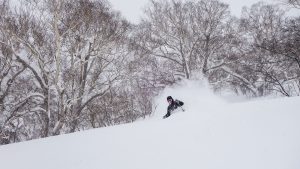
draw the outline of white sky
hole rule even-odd
[[[143,9],[146,5],[148,2],[148,0],[108,0],[112,5],[114,9],[121,11],[122,15],[130,21],[134,23],[138,23],[140,19],[143,14]],[[250,7],[251,5],[260,1],[261,0],[219,0],[226,3],[230,5],[230,9],[232,14],[238,17],[240,16],[243,5],[244,6]],[[271,3],[277,3],[281,0],[263,0],[264,2]],[[293,10],[292,15],[298,15],[300,14],[299,9],[298,11],[294,11]]]

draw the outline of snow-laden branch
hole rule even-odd
[[[110,88],[108,88],[103,91],[103,92],[96,94],[88,99],[81,107],[80,105],[79,111],[78,109],[77,114],[79,114],[79,112],[80,112],[91,102],[95,99],[99,97],[101,97],[105,95],[108,90],[109,92]]]
[[[26,67],[30,69],[35,76],[38,81],[40,85],[43,89],[47,89],[48,87],[48,86],[44,80],[34,68],[24,60],[13,50],[13,52],[19,62],[20,62]]]
[[[235,72],[234,72],[227,67],[226,66],[222,66],[221,69],[227,73],[237,78],[243,82],[243,83],[247,84],[247,86],[255,96],[257,94],[256,90],[257,91],[256,87],[249,81],[247,79],[240,75]]]

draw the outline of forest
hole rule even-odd
[[[119,11],[114,11],[108,0],[19,0],[19,4],[12,5],[9,0],[0,0],[0,145],[64,134],[90,129],[132,122],[150,116],[154,108],[152,102],[154,97],[163,89],[184,79],[206,80],[214,92],[230,91],[251,98],[269,96],[289,97],[300,96],[300,15],[290,17],[282,7],[295,8],[300,12],[300,0],[286,0],[277,5],[260,2],[244,8],[240,17],[231,16],[229,5],[219,0],[150,0],[144,11],[145,16],[138,24],[134,24],[125,19]]]

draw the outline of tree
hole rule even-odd
[[[291,80],[297,78],[297,74],[291,72],[297,72],[296,64],[297,66],[297,55],[295,59],[295,54],[290,53],[284,56],[284,52],[280,52],[277,50],[288,49],[287,46],[283,47],[281,42],[286,41],[286,34],[284,30],[286,19],[282,10],[278,6],[268,5],[261,3],[257,3],[252,6],[250,10],[244,10],[241,26],[245,32],[244,33],[248,38],[249,45],[248,51],[249,53],[247,58],[244,62],[248,63],[248,67],[256,73],[254,83],[260,91],[260,95],[268,94],[272,91],[278,92],[286,96],[294,95],[295,89],[291,89]],[[295,35],[290,34],[292,39],[297,38]]]
[[[60,1],[27,1],[14,11],[9,8],[9,4],[5,0],[1,6],[1,24],[0,28],[1,48],[1,90],[0,94],[1,100],[1,110],[5,112],[0,114],[0,121],[1,131],[10,142],[14,142],[64,133],[73,132],[82,128],[90,128],[89,124],[90,110],[91,105],[99,105],[95,102],[101,100],[110,91],[120,89],[120,80],[125,74],[127,50],[127,34],[130,24],[121,18],[117,12],[112,11],[109,5],[103,1],[96,2],[84,0],[74,2],[66,0]],[[134,109],[130,108],[127,115],[130,116]],[[18,139],[6,137],[10,133]],[[114,98],[117,93],[112,93]]]
[[[298,0],[287,0],[287,2],[286,3],[294,7],[295,8],[296,8],[300,9],[300,1]]]
[[[226,61],[226,57],[224,58],[220,57],[220,52],[226,43],[230,43],[231,40],[226,28],[227,24],[226,23],[230,21],[228,6],[225,4],[218,1],[213,1],[203,0],[194,2],[186,1],[188,2],[174,1],[151,1],[150,7],[146,11],[147,16],[138,27],[137,29],[140,30],[137,34],[138,44],[138,50],[143,50],[143,53],[148,55],[160,58],[160,62],[165,62],[168,68],[176,71],[171,73],[171,75],[181,74],[186,78],[190,78],[193,71],[206,75],[212,70],[220,68]]]
[[[299,89],[300,83],[300,52],[298,47],[300,44],[300,18],[298,18],[287,20],[284,24],[279,33],[279,37],[274,37],[270,39],[265,39],[261,47],[266,50],[279,57],[278,64],[282,65],[281,72],[282,70],[280,80],[275,76],[273,74],[272,78],[274,84],[276,81],[280,88],[281,89],[277,90],[286,96],[300,95],[300,87]],[[275,81],[275,77],[278,80]],[[281,81],[281,83],[278,82]]]

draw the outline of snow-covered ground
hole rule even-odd
[[[197,84],[197,82],[184,82],[183,87],[175,87],[166,89],[161,95],[157,97],[155,105],[156,111],[154,115],[148,119],[129,124],[97,129],[60,136],[8,145],[0,146],[0,169],[7,169],[202,169],[300,169],[300,97],[272,99],[262,99],[245,102],[228,102],[212,94],[207,88]],[[179,111],[166,119],[161,118],[166,112],[167,102],[165,98],[169,95],[185,102],[185,112]]]

